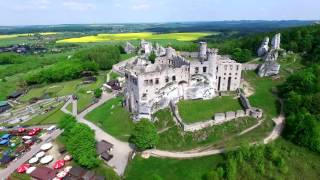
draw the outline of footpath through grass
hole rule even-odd
[[[238,99],[234,99],[233,97],[229,96],[225,96],[221,97],[217,97],[210,100],[189,100],[181,101],[177,104],[178,106],[180,115],[184,122],[188,123],[192,123],[196,122],[209,120],[213,118],[215,113],[221,113],[229,111],[233,111],[241,109],[243,109]]]
[[[108,101],[88,114],[85,118],[89,120],[94,123],[100,127],[105,131],[109,133],[113,136],[121,140],[127,141],[130,136],[132,130],[134,125],[132,120],[130,117],[130,113],[123,107],[122,106],[122,102],[123,97],[118,97]]]
[[[132,179],[141,179],[145,180],[162,179],[180,180],[181,179],[204,179],[205,174],[213,170],[216,170],[219,165],[224,163],[223,153],[222,155],[209,156],[207,157],[192,159],[181,160],[165,158],[156,158],[152,157],[148,159],[144,159],[137,155],[127,168],[125,175],[125,179],[131,180]],[[238,179],[318,179],[320,176],[320,156],[304,148],[299,147],[283,139],[278,139],[273,144],[277,150],[278,148],[279,156],[283,158],[287,167],[287,172],[281,172],[265,158],[265,174],[263,175],[256,170],[255,168],[259,163],[245,163],[246,169],[237,171],[237,175]]]
[[[195,148],[199,148],[205,146],[220,147],[224,147],[228,143],[232,141],[237,141],[235,136],[242,131],[256,124],[258,120],[251,118],[242,118],[219,125],[211,127],[198,131],[192,133],[190,132],[183,132],[180,127],[175,126],[160,134],[159,142],[157,145],[157,149],[165,150],[178,151],[190,150]]]

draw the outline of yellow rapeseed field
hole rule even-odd
[[[79,43],[98,42],[119,41],[137,40],[141,39],[150,40],[169,39],[181,41],[193,41],[198,39],[202,37],[208,36],[213,34],[215,33],[203,33],[199,32],[187,33],[177,33],[157,34],[149,32],[142,32],[138,33],[129,33],[109,34],[99,34],[95,36],[87,36],[76,38],[64,39],[56,42],[59,43]]]
[[[4,35],[0,35],[0,39],[7,39],[11,38],[24,37],[30,36],[34,35],[34,33],[30,33],[28,34],[18,34]],[[42,32],[38,34],[43,35],[45,36],[48,35],[54,35],[58,33],[56,32]]]

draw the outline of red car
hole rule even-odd
[[[26,131],[26,129],[24,128],[19,128],[18,131],[20,133],[22,133]]]
[[[33,136],[38,134],[41,130],[41,128],[35,128],[30,131],[28,133],[29,136]]]

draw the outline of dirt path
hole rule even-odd
[[[150,156],[159,157],[176,158],[181,159],[194,158],[213,155],[218,154],[224,153],[226,149],[222,148],[220,149],[209,149],[202,151],[198,149],[196,150],[185,151],[177,152],[158,150],[157,149],[147,150],[142,153],[143,157],[147,157],[146,158]],[[275,126],[272,131],[268,136],[264,138],[262,142],[265,144],[267,144],[273,141],[279,137],[284,127],[285,117],[283,111],[283,102],[282,100],[278,98],[280,102],[281,106],[281,111],[279,116],[275,118],[271,119],[275,122]],[[248,132],[258,127],[262,122],[262,119],[258,124],[243,131],[239,134],[243,134]],[[253,142],[249,145],[253,145],[258,143],[257,142]],[[235,149],[239,148],[238,146],[233,148]]]

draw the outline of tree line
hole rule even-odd
[[[204,175],[203,179],[208,180],[216,180],[225,179],[229,180],[244,179],[259,179],[262,177],[266,177],[266,179],[272,179],[277,176],[281,175],[285,176],[288,171],[288,166],[285,159],[282,156],[278,147],[273,144],[265,146],[257,145],[250,147],[246,145],[241,146],[238,150],[227,152],[224,156],[224,162],[220,164],[216,167]],[[270,173],[271,168],[272,170],[281,173],[275,176],[274,173]]]
[[[298,145],[306,147],[313,151],[320,152],[320,65],[314,65],[297,73],[293,74],[288,78],[284,84],[279,87],[281,95],[284,99],[284,110],[286,114],[286,123],[284,131],[284,136],[289,140],[293,142]]]
[[[40,70],[31,72],[27,74],[26,79],[27,84],[30,85],[48,83],[52,83],[71,80],[76,79],[81,77],[81,72],[85,71],[89,71],[96,72],[99,70],[108,70],[112,68],[112,66],[120,61],[120,49],[116,46],[98,46],[90,48],[81,50],[75,53],[71,59],[67,60],[63,60],[48,67],[41,68]]]
[[[256,56],[257,49],[258,49],[263,39],[267,36],[271,39],[276,33],[281,33],[281,47],[288,51],[293,51],[297,53],[301,53],[307,63],[318,63],[320,55],[320,25],[310,25],[310,26],[291,28],[275,31],[263,33],[258,33],[245,36],[224,41],[216,42],[218,41],[208,39],[211,47],[219,48],[219,51],[223,54],[228,54],[232,56],[236,60],[240,62],[247,62],[252,58]]]

